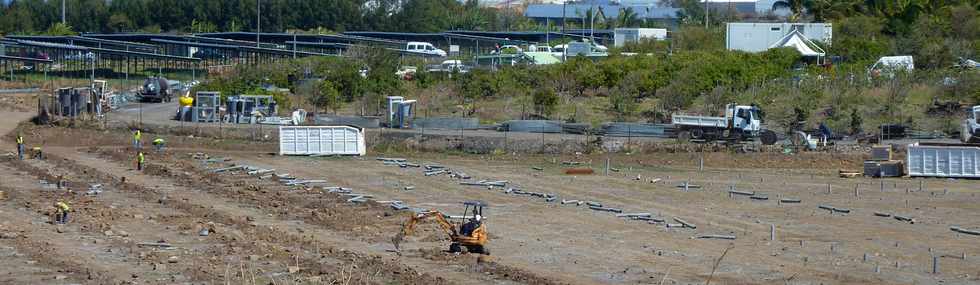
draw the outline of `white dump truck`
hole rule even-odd
[[[726,105],[724,117],[672,114],[672,124],[678,139],[683,141],[698,140],[710,141],[717,140],[740,141],[752,138],[758,137],[763,144],[770,145],[775,143],[777,139],[775,132],[764,129],[762,125],[763,121],[758,107],[754,106],[737,105],[733,103]]]
[[[963,129],[961,133],[961,140],[966,143],[980,143],[980,105],[972,107],[968,116],[963,125]]]

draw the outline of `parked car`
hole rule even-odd
[[[225,54],[212,49],[203,49],[196,51],[192,56],[196,58],[203,59],[227,59],[227,56]]]
[[[562,56],[564,56],[565,51],[567,48],[567,44],[563,44],[559,45],[556,45],[553,47],[551,49],[552,54],[557,57],[562,58]]]
[[[518,46],[514,45],[504,45],[499,48],[499,50],[495,50],[491,51],[491,54],[497,54],[498,52],[501,54],[521,54],[523,53],[523,49]]]
[[[441,64],[429,66],[426,70],[428,72],[446,72],[453,73],[451,72],[461,73],[465,73],[469,71],[470,67],[463,64],[462,60],[444,60]]]
[[[417,67],[413,66],[403,66],[399,68],[399,69],[395,74],[399,79],[406,80],[411,80],[415,77],[414,76],[417,71]]]
[[[552,52],[552,48],[546,45],[540,46],[534,45],[530,45],[528,49],[529,52]]]
[[[444,50],[436,48],[435,46],[430,43],[426,42],[408,42],[406,45],[406,51],[425,54],[430,55],[444,57],[448,55]]]
[[[884,77],[889,78],[894,78],[895,74],[900,71],[911,72],[914,70],[914,62],[912,56],[886,56],[881,58],[867,70],[870,78]]]

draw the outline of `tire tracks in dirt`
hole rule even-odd
[[[53,154],[48,157],[60,169],[74,169],[77,178],[88,175],[98,181],[114,181],[107,184],[136,196],[145,204],[159,203],[167,207],[173,208],[177,213],[216,221],[228,227],[217,229],[221,233],[225,233],[230,237],[222,240],[227,242],[226,251],[216,253],[222,255],[233,254],[237,252],[252,253],[247,249],[267,248],[281,252],[261,255],[262,259],[281,260],[280,264],[291,265],[299,264],[304,270],[299,274],[304,277],[316,277],[308,273],[316,275],[330,274],[342,269],[331,266],[335,261],[350,265],[351,268],[361,268],[357,271],[350,270],[345,275],[369,282],[396,282],[410,284],[445,284],[445,281],[435,277],[416,273],[407,268],[392,268],[390,264],[377,258],[366,257],[356,253],[338,250],[325,246],[319,247],[325,250],[322,255],[304,249],[312,242],[304,237],[284,233],[273,227],[266,227],[247,222],[245,218],[233,217],[212,209],[190,203],[182,198],[172,195],[165,199],[156,197],[167,197],[158,191],[129,182],[118,182],[121,180],[98,170],[71,162]],[[211,262],[203,261],[199,264],[210,269],[204,274],[211,274],[211,280],[221,280],[220,271],[215,265],[225,263],[219,259]],[[397,271],[395,275],[387,274],[378,279],[377,272],[393,270]],[[245,285],[248,280],[242,271],[242,278],[231,278]],[[320,279],[312,278],[302,278],[308,281]],[[367,270],[377,269],[368,275]]]
[[[124,158],[108,158],[111,162],[76,151],[72,148],[57,148],[50,150],[60,157],[69,158],[76,166],[91,172],[98,168],[101,175],[117,180],[125,176],[129,187],[144,189],[155,194],[168,197],[166,201],[175,201],[174,207],[196,209],[190,212],[200,215],[209,216],[229,224],[244,226],[248,225],[266,229],[276,237],[300,240],[308,248],[316,247],[329,252],[371,260],[384,265],[384,270],[379,270],[377,274],[384,274],[396,280],[406,280],[412,284],[425,284],[458,283],[465,284],[508,283],[513,282],[527,284],[561,284],[507,266],[490,263],[476,264],[475,258],[465,258],[455,262],[436,261],[407,257],[388,259],[380,255],[385,249],[372,248],[371,244],[351,240],[349,235],[322,229],[318,226],[295,220],[285,220],[270,213],[267,206],[260,209],[238,206],[242,203],[234,193],[204,192],[181,186],[172,177],[134,172],[128,168],[119,165],[119,160],[128,160]],[[398,260],[406,260],[411,267],[402,264]],[[472,274],[474,270],[485,274]],[[162,166],[162,170],[174,166]],[[219,188],[230,185],[215,185]],[[154,166],[150,163],[148,170]]]
[[[418,189],[434,189],[453,190],[444,192],[443,198],[472,199],[485,199],[497,205],[524,205],[521,210],[525,219],[537,220],[526,215],[537,216],[538,211],[548,208],[552,216],[562,216],[569,213],[577,218],[578,227],[616,229],[623,223],[621,218],[598,216],[590,210],[577,210],[568,206],[553,209],[545,204],[540,204],[526,198],[500,194],[495,191],[489,192],[477,187],[459,186],[456,181],[442,178],[424,177],[417,171],[407,172],[403,169],[391,166],[383,166],[373,161],[359,161],[332,163],[327,162],[307,165],[282,170],[302,176],[313,176],[332,172],[333,182],[346,183],[356,188],[362,189],[372,182],[366,182],[361,177],[387,176],[388,180],[396,180],[405,185],[414,185]],[[702,210],[688,208],[650,199],[643,199],[639,196],[624,194],[622,189],[615,193],[606,193],[610,186],[601,187],[592,182],[578,181],[571,183],[564,181],[540,182],[528,181],[527,177],[518,177],[509,170],[477,169],[473,167],[464,167],[458,169],[476,178],[507,180],[524,186],[539,184],[556,185],[556,188],[546,189],[533,186],[526,190],[556,193],[562,197],[607,202],[612,206],[633,204],[642,199],[641,206],[661,210],[665,217],[678,216],[705,227],[711,221],[711,228],[741,232],[747,227],[768,233],[768,226],[725,215],[708,213]],[[682,231],[674,234],[668,234],[670,248],[677,249],[690,253],[695,256],[657,256],[652,250],[643,258],[658,264],[668,264],[672,271],[671,276],[699,276],[688,281],[704,280],[714,258],[727,247],[730,243],[690,239],[690,235]],[[872,282],[856,275],[840,274],[838,270],[814,263],[804,266],[797,258],[771,255],[771,251],[754,251],[745,249],[736,251],[749,262],[737,266],[749,270],[758,270],[757,275],[770,276],[785,272],[785,276],[789,276],[794,272],[806,272],[807,277],[820,280],[833,280],[858,284]],[[563,223],[556,220],[543,225],[539,230],[548,232],[566,229]],[[289,162],[248,159],[257,165],[272,164],[271,168],[284,167]],[[632,241],[627,245],[637,250],[647,242],[628,236]],[[370,194],[394,194],[377,189],[378,185],[373,184],[364,191]],[[739,273],[739,282],[749,282],[757,274]],[[750,236],[747,241],[736,241],[736,246],[748,243],[755,245],[759,242]],[[605,190],[584,193],[581,187]],[[626,222],[638,227],[648,226],[638,222]],[[418,195],[420,202],[435,202]],[[641,234],[647,231],[624,232],[624,234]],[[616,259],[624,258],[635,253],[624,253]],[[781,231],[779,235],[790,235],[794,233]],[[392,185],[382,185],[385,191]],[[362,164],[376,164],[377,166],[366,166]],[[553,180],[562,178],[552,177],[546,179]],[[451,167],[455,165],[441,164]],[[665,236],[658,234],[654,237]],[[725,227],[728,222],[733,223]]]

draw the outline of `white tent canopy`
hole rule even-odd
[[[825,56],[826,52],[812,41],[797,30],[794,30],[770,46],[769,48],[792,47],[799,51],[804,56]]]

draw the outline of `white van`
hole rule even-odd
[[[444,50],[436,48],[431,43],[425,42],[408,42],[406,45],[406,51],[420,53],[437,56],[444,57],[448,55]]]
[[[870,67],[868,71],[870,76],[873,77],[885,76],[889,78],[893,78],[896,72],[900,71],[911,72],[914,68],[913,56],[886,56],[880,58],[877,62]]]

